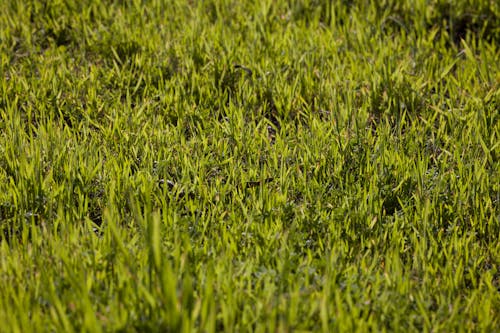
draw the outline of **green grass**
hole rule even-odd
[[[246,332],[353,331],[447,332],[464,331],[492,332],[500,330],[500,5],[490,0],[324,1],[316,0],[208,1],[5,0],[0,3],[0,332],[143,332],[166,331]]]

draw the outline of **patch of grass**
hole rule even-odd
[[[499,7],[495,1],[258,1],[108,1],[100,0],[44,2],[32,1],[3,1],[0,8],[0,318],[4,332],[139,331],[496,331],[500,329],[500,218],[499,109],[500,102]]]

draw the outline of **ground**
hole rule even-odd
[[[500,331],[500,178],[499,174],[500,10],[496,1],[367,1],[214,1],[117,1],[101,0],[23,1],[5,0],[0,5],[0,316],[3,332],[196,331],[279,331],[405,331]]]

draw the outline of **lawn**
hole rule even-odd
[[[500,4],[493,0],[385,0],[379,1],[251,0],[57,0],[3,0],[0,5],[0,332],[439,332],[500,332]]]

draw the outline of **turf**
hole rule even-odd
[[[500,60],[500,6],[496,0],[336,1],[305,0],[221,1],[6,0],[0,3],[0,321],[2,332],[191,332],[291,332],[310,331],[491,332],[500,330]]]

